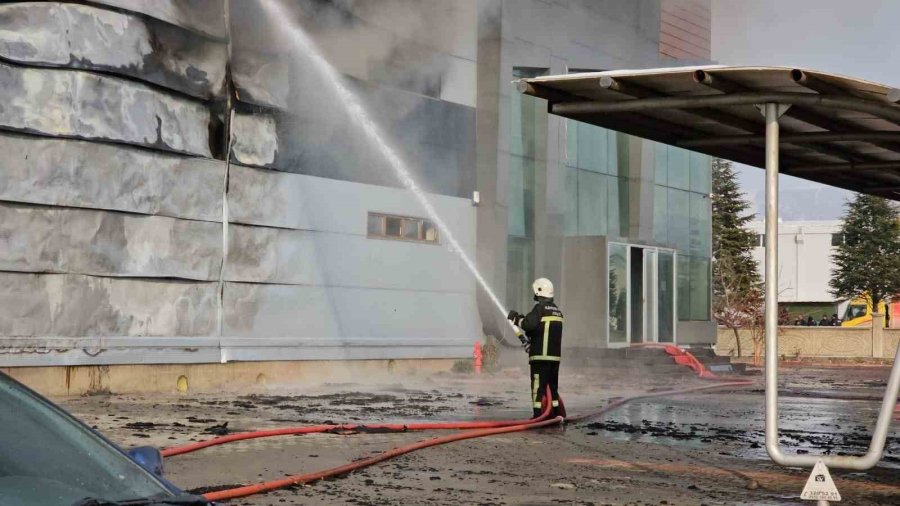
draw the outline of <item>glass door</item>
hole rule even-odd
[[[626,345],[629,341],[629,317],[630,301],[629,278],[630,254],[628,245],[609,243],[608,268],[608,344],[612,347]]]
[[[671,250],[623,244],[610,243],[608,259],[609,288],[608,299],[608,346],[613,347],[644,343],[675,343],[676,326],[675,253]]]
[[[657,342],[664,343],[675,343],[675,265],[674,252],[667,250],[657,250],[657,291],[656,295],[657,307],[655,312],[657,316],[656,326],[657,330]]]
[[[658,259],[658,252],[654,249],[647,248],[643,250],[644,287],[644,303],[643,342],[658,342],[658,295],[659,277],[657,257]]]

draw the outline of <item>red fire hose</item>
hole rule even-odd
[[[536,419],[526,420],[446,422],[401,424],[327,424],[264,430],[232,434],[194,443],[168,448],[161,452],[165,458],[192,452],[209,447],[237,441],[278,436],[321,433],[364,432],[398,432],[436,430],[462,430],[495,428],[528,424]],[[639,346],[663,348],[679,364],[692,368],[700,378],[714,380],[724,380],[709,371],[691,354],[673,345],[644,344]],[[596,414],[581,415],[577,417],[568,417],[566,421],[573,422],[602,414],[628,401],[617,404],[617,400]],[[685,393],[704,390],[717,387],[705,386],[681,391],[674,390],[670,393]],[[717,386],[743,386],[750,382],[730,382]],[[626,399],[637,400],[648,396],[634,396]],[[657,397],[666,393],[649,395],[649,397]]]
[[[563,423],[563,417],[548,418],[551,408],[549,400],[549,387],[543,403],[543,410],[540,416],[525,423],[518,423],[514,425],[469,430],[451,435],[429,439],[391,449],[378,455],[321,471],[299,475],[290,476],[276,480],[219,491],[206,493],[202,496],[209,501],[218,501],[232,499],[247,496],[348,473],[408,453],[425,448],[462,440],[493,435],[527,430]],[[499,424],[507,422],[493,422]]]
[[[291,476],[277,480],[204,494],[204,498],[210,501],[232,499],[313,481],[343,474],[365,467],[417,450],[461,440],[506,433],[522,431],[563,423],[563,417],[556,417],[548,420],[537,421],[526,424],[488,429],[481,429],[465,431],[451,435],[426,440],[392,449],[373,457],[326,470],[300,475]]]
[[[378,455],[326,470],[291,476],[271,481],[203,494],[208,501],[219,501],[237,498],[344,474],[417,450],[461,440],[533,429],[558,424],[564,421],[561,416],[549,420],[550,406],[545,396],[544,409],[540,417],[529,420],[468,422],[424,423],[416,424],[324,425],[267,430],[230,435],[184,446],[171,448],[163,452],[166,456],[177,455],[224,443],[241,440],[290,434],[301,434],[363,430],[397,432],[413,430],[470,429],[456,434],[421,441],[389,450]],[[681,389],[676,389],[643,394],[615,399],[599,411],[567,418],[568,422],[575,423],[600,416],[636,400],[717,389],[751,385],[751,381],[734,381]]]
[[[264,430],[232,434],[194,443],[168,448],[161,452],[164,457],[168,457],[188,453],[209,447],[236,441],[277,436],[322,433],[362,432],[399,432],[433,430],[484,429],[529,424],[537,419],[527,419],[525,420],[445,422],[429,423],[395,424],[329,424]]]
[[[648,393],[615,399],[598,411],[567,418],[558,417],[547,419],[550,413],[549,388],[543,402],[542,416],[527,420],[446,422],[403,424],[326,424],[311,426],[264,430],[233,434],[163,450],[162,454],[166,457],[183,454],[218,445],[236,441],[277,436],[319,433],[371,432],[394,432],[465,429],[460,433],[421,441],[389,450],[378,455],[322,471],[285,477],[281,479],[203,494],[208,501],[219,501],[247,496],[348,473],[416,450],[462,440],[506,433],[516,432],[568,422],[575,423],[600,416],[636,400],[732,387],[749,386],[752,381],[733,381],[709,385]],[[667,353],[678,363],[692,368],[701,378],[723,380],[707,370],[689,353],[671,345],[665,347]]]

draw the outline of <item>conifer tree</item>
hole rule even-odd
[[[832,256],[835,267],[829,284],[833,295],[839,298],[848,299],[861,296],[877,311],[879,303],[884,302],[900,292],[900,216],[895,206],[883,198],[859,193],[848,205],[847,212],[843,217],[840,232],[843,239]]]
[[[727,285],[736,291],[745,292],[757,288],[760,283],[760,277],[752,253],[756,237],[754,233],[747,229],[748,224],[754,217],[750,211],[751,205],[742,194],[730,161],[719,159],[712,159],[712,245],[713,267],[713,290],[715,295],[722,295]]]
[[[752,253],[756,235],[745,227],[754,218],[750,210],[751,205],[742,194],[730,161],[713,158],[712,167],[712,230],[713,314],[718,323],[733,330],[738,357],[742,355],[741,344],[738,328],[758,326],[762,307],[761,281]]]

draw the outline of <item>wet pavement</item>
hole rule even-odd
[[[752,459],[766,459],[762,392],[758,392],[755,399],[747,399],[748,395],[722,394],[706,394],[703,399],[704,405],[698,408],[696,399],[684,398],[651,400],[626,406],[601,421],[585,425],[593,431],[589,434],[629,441],[655,442],[660,444],[701,448],[706,446],[736,443],[739,447],[731,451],[734,456]],[[781,426],[780,441],[786,451],[799,454],[856,455],[866,452],[879,407],[879,403],[862,401],[825,400],[784,396],[780,405]],[[900,438],[889,439],[883,466],[900,470]]]
[[[809,472],[774,466],[764,451],[762,382],[758,373],[739,378],[755,381],[751,387],[636,401],[602,417],[574,425],[458,442],[413,453],[341,478],[230,502],[234,504],[557,504],[808,504],[797,499]],[[508,369],[494,375],[470,376],[443,374],[423,378],[397,377],[378,385],[367,381],[286,388],[271,387],[251,393],[154,396],[110,395],[61,399],[63,406],[125,447],[144,445],[167,447],[239,431],[334,422],[396,422],[528,418],[528,378],[523,370]],[[288,436],[239,442],[166,459],[166,477],[183,488],[202,492],[324,469],[439,434],[423,433]],[[886,368],[785,369],[782,373],[781,440],[788,453],[858,454],[865,452],[888,372]],[[642,377],[586,369],[564,372],[560,385],[571,415],[594,411],[616,396],[708,384],[692,376],[659,374]],[[867,473],[832,472],[846,504],[900,504],[900,429],[894,424],[883,463]],[[809,391],[828,398],[810,397]]]

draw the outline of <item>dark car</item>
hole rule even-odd
[[[125,505],[210,504],[201,497],[186,494],[162,477],[162,459],[155,448],[141,447],[127,453],[46,399],[0,372],[0,506],[106,506]]]

